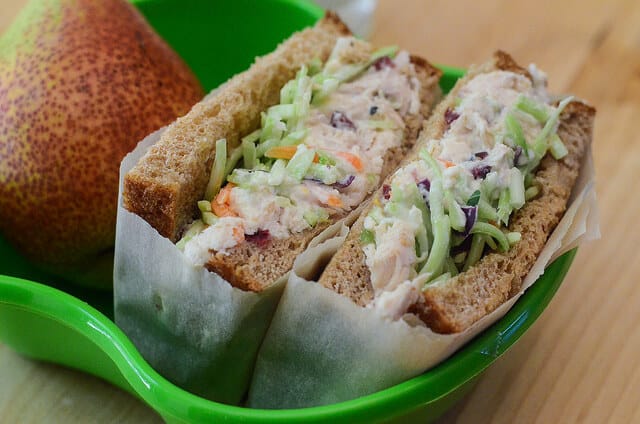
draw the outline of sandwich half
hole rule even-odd
[[[320,278],[319,283],[392,319],[420,320],[437,333],[459,333],[492,311],[520,290],[521,284],[563,214],[579,172],[581,160],[591,141],[595,110],[584,103],[567,98],[557,101],[547,93],[545,76],[533,66],[526,69],[518,65],[508,54],[498,51],[488,63],[471,69],[436,109],[427,123],[416,148],[407,162],[385,181],[354,225],[344,244],[333,257]]]
[[[257,60],[249,70],[234,77],[168,128],[157,143],[124,178],[123,201],[125,208],[143,218],[163,236],[175,242],[190,262],[216,273],[237,288],[258,292],[268,287],[290,269],[295,258],[317,234],[358,208],[414,145],[423,122],[440,96],[439,82],[440,72],[426,61],[394,48],[373,49],[370,44],[353,38],[336,15],[328,13],[316,26],[294,35],[270,54]]]

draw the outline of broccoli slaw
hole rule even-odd
[[[203,265],[208,259],[211,251],[224,252],[246,241],[261,243],[272,238],[286,238],[292,234],[306,230],[355,208],[378,186],[386,152],[403,144],[404,116],[420,112],[420,85],[408,53],[391,47],[372,52],[369,45],[352,37],[340,38],[326,63],[315,61],[301,68],[295,78],[281,88],[280,103],[262,113],[260,128],[243,138],[240,146],[229,152],[226,140],[218,140],[210,180],[203,200],[197,203],[202,216],[187,228],[178,244],[189,261],[196,265]]]
[[[416,160],[400,168],[383,188],[364,220],[361,240],[374,292],[374,299],[369,306],[394,319],[398,319],[420,299],[420,291],[429,284],[437,284],[465,271],[478,262],[486,250],[505,251],[520,240],[520,233],[507,231],[511,214],[540,193],[534,174],[541,159],[548,151],[557,159],[564,157],[568,151],[557,134],[560,113],[572,98],[565,99],[553,107],[545,88],[545,76],[533,66],[528,70],[533,79],[510,71],[495,71],[477,75],[468,81],[458,91],[454,106],[444,112],[445,130],[440,138],[426,141]]]

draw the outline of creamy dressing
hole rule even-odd
[[[223,251],[234,246],[239,242],[241,231],[243,227],[243,219],[234,217],[223,217],[218,220],[214,226],[211,226],[197,236],[192,238],[185,246],[184,253],[191,263],[205,264],[209,259],[209,250]]]
[[[497,199],[508,186],[515,173],[521,172],[514,166],[514,147],[510,140],[505,139],[505,120],[508,113],[514,113],[516,101],[523,95],[551,111],[552,107],[544,104],[550,100],[545,89],[544,75],[532,66],[533,83],[523,75],[504,71],[496,71],[476,76],[465,84],[458,92],[458,103],[455,109],[447,111],[450,119],[447,129],[441,138],[427,141],[426,149],[439,165],[443,190],[451,194],[459,205],[464,206],[472,194],[481,189],[482,183],[494,189],[488,196]],[[425,226],[422,215],[416,207],[396,209],[394,213],[389,213],[390,199],[379,199],[380,203],[365,219],[363,227],[373,235],[375,243],[364,244],[365,261],[370,271],[374,297],[369,307],[390,318],[397,319],[405,314],[408,307],[418,301],[420,291],[429,277],[417,272],[418,265],[427,258],[417,258],[416,240],[418,229]],[[405,165],[394,174],[389,183],[391,187],[403,187],[436,178],[435,171],[422,159]],[[529,146],[542,129],[542,124],[531,116],[521,112],[516,112],[526,141]],[[419,191],[428,203],[429,191],[418,185]]]
[[[416,261],[415,242],[414,242],[416,230],[408,223],[397,219],[385,226],[385,231],[376,232],[375,245],[369,244],[365,246],[366,263],[370,270],[372,277],[371,281],[374,291],[386,291],[393,290],[404,281],[415,276],[415,272],[412,266]],[[418,222],[420,211],[414,207],[408,212],[414,222]]]
[[[418,113],[420,105],[419,85],[414,67],[410,62],[408,52],[399,52],[389,65],[378,68],[371,66],[354,80],[342,83],[318,105],[312,104],[303,122],[306,135],[301,143],[319,153],[326,153],[335,163],[344,178],[353,177],[346,188],[307,179],[299,181],[286,174],[279,185],[270,184],[269,172],[252,171],[252,183],[250,187],[233,186],[230,191],[228,206],[235,217],[220,219],[186,242],[184,251],[187,258],[196,265],[205,264],[211,251],[223,252],[244,241],[244,235],[251,235],[261,231],[268,231],[269,237],[284,238],[312,227],[316,218],[320,221],[336,214],[351,210],[360,204],[377,187],[383,166],[383,157],[388,150],[401,145],[405,126],[403,117],[410,113]],[[336,48],[350,49],[351,40],[345,39],[336,44]],[[334,52],[331,57],[342,57],[339,53]],[[334,60],[330,66],[337,66]]]

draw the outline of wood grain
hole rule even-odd
[[[0,423],[38,424],[43,423],[124,423],[130,424],[145,423],[151,424],[163,422],[157,414],[137,399],[125,392],[97,378],[55,365],[38,362],[23,358],[15,353],[6,346],[0,344]]]
[[[510,52],[521,62],[534,61],[550,75],[550,89],[555,92],[571,92],[597,106],[594,152],[603,238],[598,242],[581,247],[573,266],[550,306],[520,341],[485,373],[473,392],[442,418],[441,422],[474,423],[565,423],[640,422],[640,326],[640,291],[636,283],[640,270],[640,228],[637,224],[640,197],[636,194],[640,176],[640,2],[633,0],[506,1],[502,0],[472,1],[379,0],[372,40],[377,44],[399,44],[436,62],[462,66],[483,61],[498,47]],[[135,398],[96,379],[73,371],[24,359],[0,345],[0,422],[158,422],[158,417]],[[0,33],[6,27],[25,0],[0,0]]]

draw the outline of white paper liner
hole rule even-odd
[[[262,293],[247,292],[233,287],[219,276],[188,263],[181,251],[168,239],[163,237],[145,221],[122,207],[122,181],[125,174],[160,137],[163,129],[144,139],[122,162],[120,172],[120,190],[116,234],[114,286],[116,324],[125,332],[152,367],[175,384],[201,396],[226,403],[237,404],[246,393],[256,354],[275,310],[286,280],[286,276]]]
[[[423,326],[412,326],[404,321],[392,321],[379,315],[373,310],[359,307],[348,299],[312,281],[319,257],[330,257],[339,247],[346,236],[347,230],[301,255],[295,264],[277,310],[259,353],[249,394],[248,405],[257,408],[298,408],[328,404],[352,399],[384,389],[420,374],[448,357],[460,347],[503,316],[555,258],[585,241],[599,238],[598,214],[594,183],[594,168],[589,146],[571,200],[571,204],[524,281],[520,292],[464,332],[450,335],[437,334]]]

